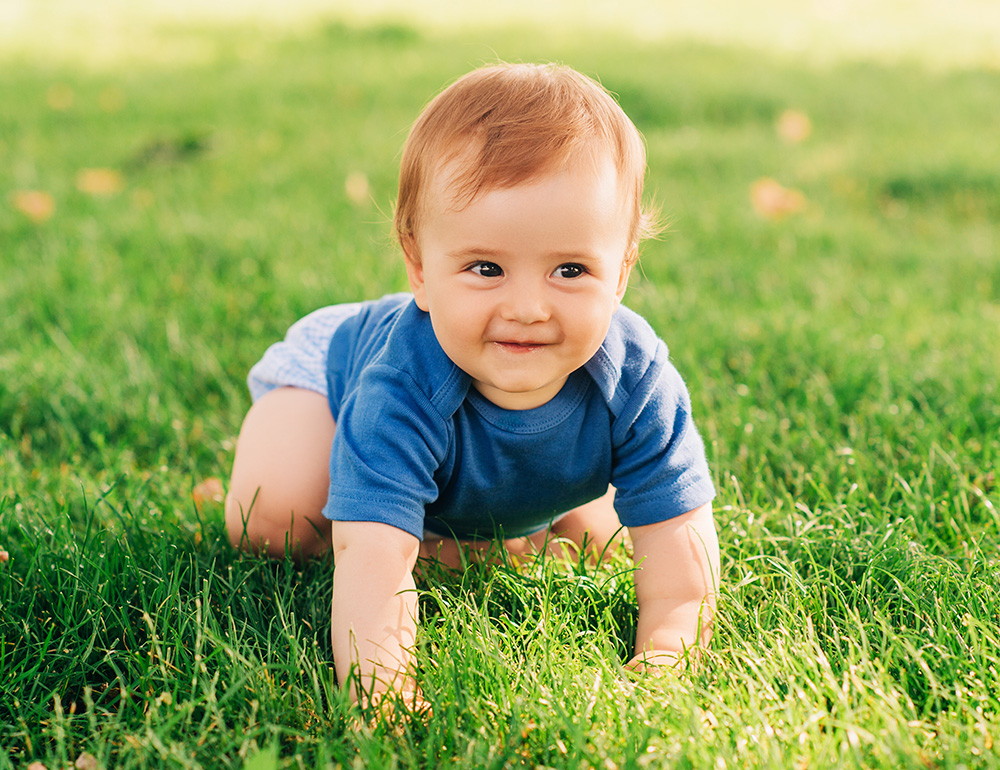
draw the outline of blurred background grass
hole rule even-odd
[[[246,0],[148,0],[142,3],[108,0],[97,4],[71,0],[6,0],[0,11],[0,42],[4,48],[50,59],[79,61],[96,67],[124,60],[189,60],[207,55],[206,47],[168,35],[186,27],[239,23],[269,28],[299,28],[334,18],[353,23],[404,23],[425,31],[463,32],[476,38],[491,28],[515,26],[554,38],[624,36],[646,42],[690,41],[754,47],[811,59],[876,58],[884,60],[909,58],[944,66],[1000,66],[1000,6],[990,0],[872,0],[763,0],[751,3],[715,0],[698,3],[640,0],[574,2],[570,0],[450,3],[437,1],[373,0],[362,2],[338,0]]]

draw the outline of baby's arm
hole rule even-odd
[[[360,695],[363,703],[378,700],[378,696],[390,689],[408,694],[414,706],[418,704],[417,692],[411,676],[411,667],[417,624],[417,599],[412,574],[419,551],[419,541],[413,535],[389,525],[371,522],[334,522],[333,529],[335,567],[332,612],[332,640],[335,666],[340,683],[346,686],[352,667],[355,667],[352,695],[356,698]]]
[[[710,503],[680,516],[655,524],[630,528],[636,566],[635,582],[639,613],[634,657],[628,665],[640,670],[646,665],[674,665],[685,648],[706,644],[710,637],[719,579],[719,547]]]

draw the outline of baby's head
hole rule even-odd
[[[408,252],[416,239],[428,206],[439,202],[430,200],[435,175],[447,170],[448,207],[461,207],[474,201],[482,194],[532,181],[581,159],[592,159],[596,164],[609,157],[617,171],[622,210],[629,225],[628,244],[635,244],[655,231],[652,215],[643,207],[642,194],[646,163],[645,149],[640,134],[611,95],[598,83],[570,68],[556,65],[501,64],[478,69],[464,76],[440,93],[419,116],[404,147],[394,224],[399,241]],[[635,249],[627,250],[628,259],[634,259]]]

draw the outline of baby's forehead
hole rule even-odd
[[[491,191],[510,189],[539,182],[546,177],[570,170],[582,169],[593,173],[580,175],[581,183],[586,184],[587,178],[592,178],[595,185],[602,184],[605,174],[614,174],[619,187],[622,188],[622,175],[609,150],[596,146],[582,146],[570,155],[561,154],[534,158],[531,164],[481,164],[478,149],[475,145],[460,148],[449,154],[436,164],[429,164],[429,172],[421,207],[460,211]]]

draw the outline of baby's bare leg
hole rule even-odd
[[[449,568],[460,569],[470,562],[475,563],[488,559],[490,563],[503,563],[504,557],[498,551],[497,541],[489,540],[465,540],[461,541],[446,537],[440,539],[428,538],[421,542],[419,554],[421,558],[440,562]],[[503,547],[507,554],[516,560],[535,555],[537,551],[535,544],[529,536],[503,540]]]
[[[530,536],[508,539],[503,542],[507,553],[516,560],[530,557],[546,549],[550,555],[575,559],[586,543],[586,553],[593,561],[597,561],[625,542],[627,536],[619,521],[613,506],[614,489],[610,488],[604,496],[572,510],[558,520],[548,529]],[[496,546],[492,541],[460,541],[445,539],[426,539],[421,543],[420,556],[440,561],[450,567],[457,568],[463,566],[463,559],[480,559]]]
[[[329,457],[335,426],[326,397],[310,390],[285,387],[270,391],[255,403],[245,418],[237,444],[231,481],[226,501],[226,522],[230,540],[237,547],[279,558],[285,555],[287,546],[298,559],[325,553],[331,547],[331,523],[321,515],[329,488]]]
[[[548,552],[558,555],[576,556],[566,546],[566,540],[578,549],[586,547],[587,556],[596,561],[623,544],[626,536],[613,506],[615,491],[613,487],[601,497],[572,510],[553,523],[548,533],[540,533],[531,538],[540,549],[548,535]]]

